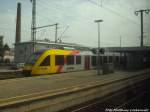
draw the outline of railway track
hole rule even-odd
[[[17,78],[21,78],[24,77],[21,70],[11,70],[7,71],[0,71],[0,80],[9,79]]]
[[[140,90],[130,90],[127,92],[118,93],[117,95],[113,95],[108,97],[107,100],[103,101],[100,97],[100,99],[96,99],[85,103],[69,109],[64,110],[61,112],[111,112],[115,111],[115,112],[119,111],[120,112],[124,111],[131,112],[135,110],[145,112],[149,112],[150,110],[150,90],[147,86],[146,89],[145,86],[148,84],[145,83],[141,85],[144,86],[144,88],[140,88],[136,88]],[[136,93],[132,94],[131,91],[136,91]],[[127,95],[128,94],[130,94],[130,97],[127,97]],[[125,99],[122,98],[125,97],[126,97]],[[120,101],[122,99],[124,100]]]
[[[121,104],[117,104],[113,103],[109,100],[104,102],[101,101],[101,99],[97,99],[96,101],[90,102],[90,103],[86,105],[75,109],[62,111],[65,112],[109,112],[113,111],[117,112],[117,111],[121,112],[127,110],[125,111],[130,112],[135,109],[140,110],[143,112],[149,112],[150,108],[149,110],[150,104],[149,106],[150,102],[150,101],[147,100],[149,99],[146,99],[148,96],[150,99],[149,94],[150,96],[150,91],[145,91],[147,92],[142,92],[135,96],[127,101],[126,101]],[[144,97],[142,96],[146,97],[145,99],[141,99]],[[144,102],[141,102],[141,100],[144,100]],[[115,100],[120,100],[118,99],[112,99]],[[145,95],[146,94],[148,95]]]
[[[11,75],[9,74],[7,75],[0,75],[0,80],[10,79],[17,78],[23,78],[25,76],[12,74]]]
[[[138,109],[142,111],[149,112],[150,108],[150,91],[149,87],[150,83],[150,79],[149,78],[142,82],[138,83],[125,88],[115,93],[110,94],[112,95],[105,96],[107,97],[106,99],[100,98],[95,99],[84,103],[64,110],[61,112],[111,112],[115,111],[115,112],[119,111],[120,112],[125,111],[129,112],[135,109]],[[143,75],[145,75],[144,73]]]

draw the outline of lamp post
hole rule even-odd
[[[97,65],[97,74],[100,75],[100,51],[99,53],[100,47],[100,22],[103,22],[103,20],[95,20],[95,21],[98,25],[98,48],[97,52],[98,50],[97,57],[98,55],[97,60],[98,58]]]

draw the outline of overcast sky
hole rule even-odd
[[[104,22],[101,23],[101,30],[100,28],[101,36],[101,46],[120,46],[120,36],[121,38],[121,46],[140,46],[140,13],[137,17],[133,12],[137,10],[150,8],[150,0],[92,0],[37,0],[37,26],[49,25],[52,24],[59,23],[58,37],[61,37],[63,42],[68,42],[81,44],[92,47],[97,47],[97,24],[93,21],[99,19],[103,19]],[[15,34],[16,12],[17,2],[22,2],[22,41],[27,41],[31,40],[31,19],[32,5],[30,0],[0,0],[0,35],[4,35],[4,42],[9,44],[12,48],[15,41]],[[54,40],[55,29],[53,26],[49,28],[42,29],[37,32],[37,39],[43,39],[48,38],[46,39]],[[145,45],[150,45],[150,14],[144,14],[144,37]]]

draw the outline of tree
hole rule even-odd
[[[3,51],[10,50],[10,49],[7,43],[3,46]]]

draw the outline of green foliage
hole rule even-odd
[[[4,52],[8,50],[9,52],[10,48],[7,43],[3,46],[0,46],[0,57],[3,57],[4,56]]]
[[[10,50],[10,49],[7,43],[3,46],[3,49],[4,51],[9,50]]]

